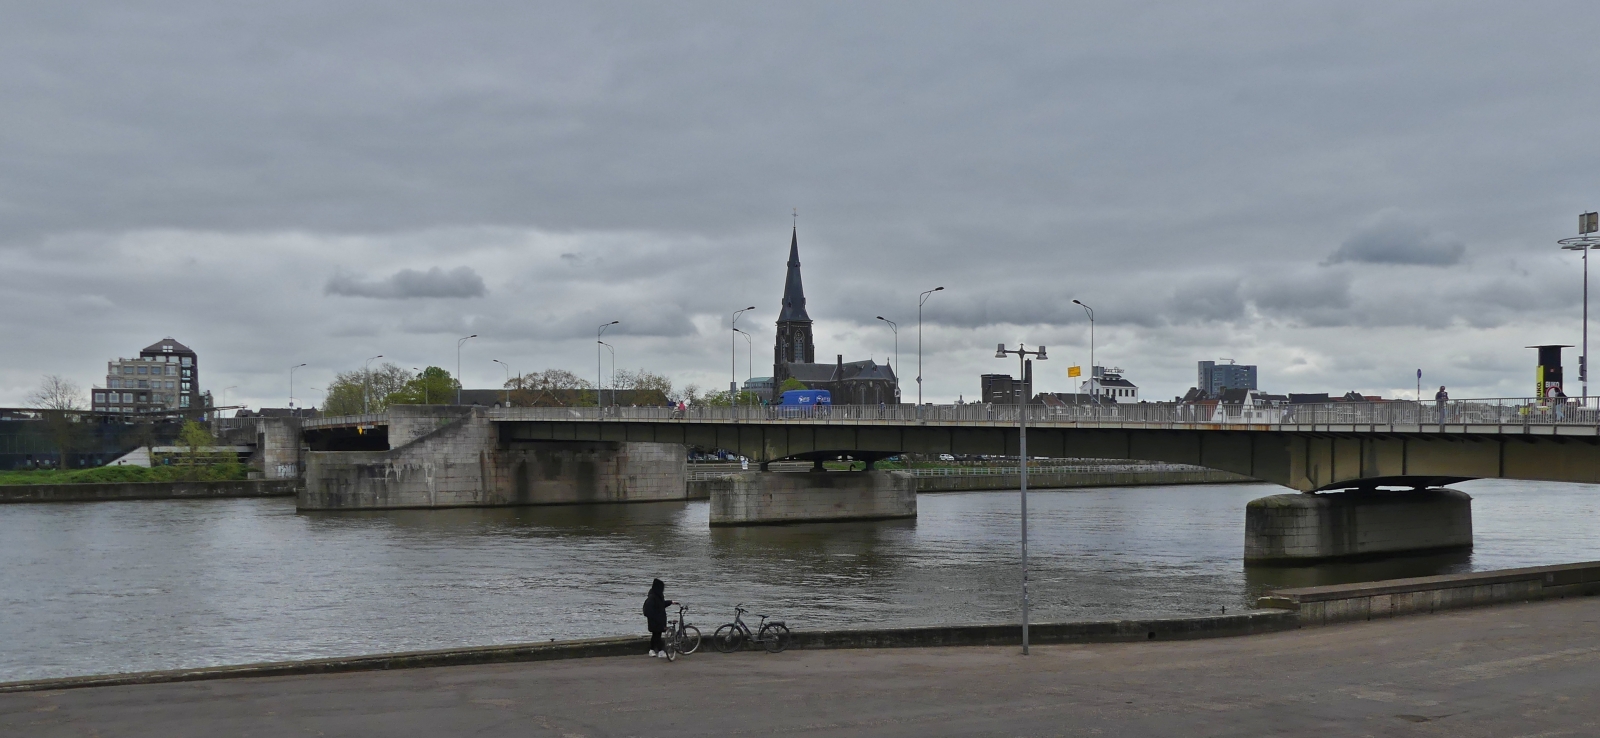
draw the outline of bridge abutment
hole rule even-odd
[[[912,475],[902,472],[876,471],[851,472],[815,471],[794,473],[750,471],[731,474],[699,482],[708,490],[710,501],[710,524],[714,526],[755,525],[902,518],[914,518],[917,514],[916,481]]]
[[[1472,542],[1471,496],[1453,489],[1424,489],[1404,491],[1364,490],[1315,494],[1280,494],[1254,500],[1247,504],[1244,560],[1249,564],[1295,564],[1396,554],[1471,548]]]

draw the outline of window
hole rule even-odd
[[[170,390],[171,389],[175,389],[175,382],[170,380],[165,382],[165,388]]]
[[[186,391],[191,389],[190,382],[185,381],[181,383],[181,389]]]
[[[170,352],[174,349],[172,345],[163,345],[162,350],[165,352]]]
[[[120,380],[113,378],[108,378],[108,388],[120,388]]]
[[[187,378],[191,376],[191,369],[184,369],[182,372],[182,377]]]
[[[184,396],[180,398],[180,407],[186,408],[189,407],[189,402],[190,398],[188,396]]]
[[[122,366],[122,374],[129,375],[134,374],[134,367],[130,366]]]
[[[192,365],[192,358],[186,356],[181,358],[181,366],[188,367]]]
[[[166,369],[165,374],[169,376],[176,376],[177,372],[177,368],[174,366],[167,366]]]
[[[149,397],[148,393],[140,393],[138,397],[138,402],[149,402]]]
[[[148,369],[144,366],[140,366],[135,369],[138,375],[144,375],[148,374]]]
[[[133,393],[122,393],[122,403],[133,403]]]
[[[94,402],[97,404],[103,404],[106,400],[106,393],[101,392],[99,393],[94,393]]]

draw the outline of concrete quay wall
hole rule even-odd
[[[1600,594],[1600,561],[1571,564],[1389,580],[1361,583],[1275,590],[1257,601],[1257,607],[1293,612],[1302,625],[1322,625],[1342,622],[1370,620],[1497,604]]]
[[[215,499],[295,496],[299,486],[297,480],[210,481],[25,485],[0,485],[0,503],[78,502],[131,500]]]
[[[788,473],[750,471],[726,475],[703,482],[710,498],[710,524],[714,526],[775,524],[916,517],[917,511],[915,478],[906,473],[885,471]]]
[[[1360,491],[1315,494],[1295,493],[1275,495],[1250,501],[1246,509],[1245,561],[1253,563],[1306,563],[1311,561],[1355,558],[1405,552],[1470,548],[1472,544],[1471,496],[1457,490],[1428,489],[1405,491]]]

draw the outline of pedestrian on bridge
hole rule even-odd
[[[1441,385],[1435,396],[1437,411],[1437,423],[1443,424],[1447,421],[1446,413],[1446,409],[1449,398],[1445,386]]]
[[[666,628],[667,614],[666,607],[677,603],[664,599],[664,582],[657,577],[653,582],[643,606],[643,613],[647,620],[647,627],[651,635],[649,656],[662,658],[666,657],[662,635]]]

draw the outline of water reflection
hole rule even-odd
[[[5,506],[0,519],[0,680],[639,632],[639,604],[652,577],[668,581],[668,597],[693,603],[692,620],[707,630],[729,619],[737,603],[784,618],[796,628],[1015,621],[1019,603],[1017,494],[997,492],[922,495],[917,520],[710,529],[706,502],[297,514],[286,500],[180,501]],[[1600,497],[1593,486],[1477,481],[1461,487],[1473,496],[1476,546],[1472,552],[1351,564],[1247,569],[1241,563],[1245,502],[1277,491],[1261,484],[1047,491],[1030,494],[1030,540],[1035,618],[1039,621],[1210,613],[1246,607],[1262,589],[1600,559]]]

